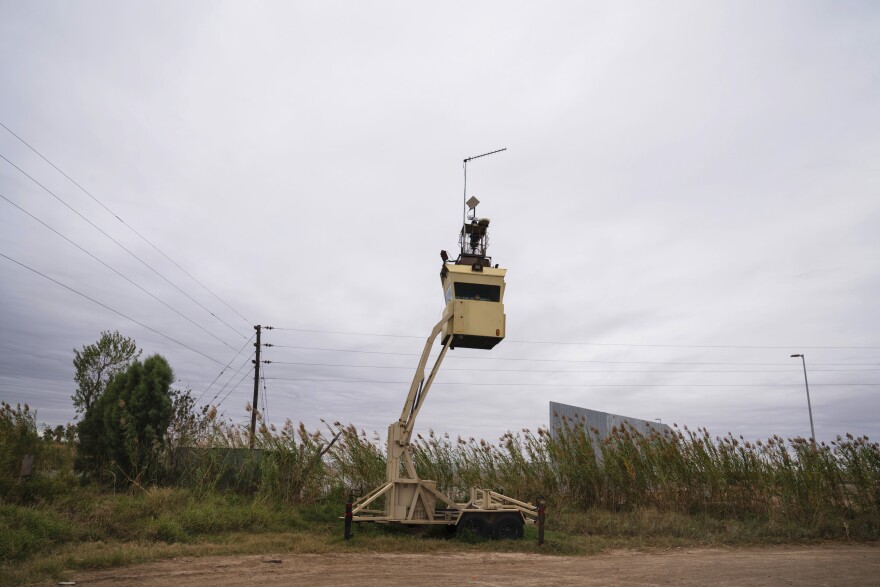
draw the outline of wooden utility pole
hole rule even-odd
[[[250,437],[250,448],[253,449],[255,444],[255,438],[258,400],[260,367],[261,359],[261,325],[254,326],[256,333],[256,340],[255,344],[256,350],[255,359],[253,362],[255,366],[254,373],[254,390],[252,406]]]

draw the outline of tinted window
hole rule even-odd
[[[456,299],[476,300],[496,302],[500,302],[500,286],[487,285],[483,284],[461,283],[455,283],[455,295]]]

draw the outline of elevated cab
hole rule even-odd
[[[441,271],[441,281],[445,297],[446,313],[453,317],[442,329],[443,342],[451,336],[450,348],[491,349],[505,337],[506,318],[503,305],[506,269],[491,265],[491,258],[487,256],[489,219],[480,219],[473,217],[470,222],[463,225],[460,240],[462,246],[460,256],[453,262],[448,261],[445,252],[440,253],[444,261]]]

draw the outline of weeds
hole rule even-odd
[[[606,545],[665,545],[781,542],[829,539],[880,539],[880,446],[866,437],[844,436],[827,445],[814,446],[803,438],[785,439],[775,436],[756,443],[732,436],[714,437],[705,429],[674,428],[673,434],[641,434],[630,428],[616,428],[604,439],[578,421],[568,421],[560,430],[536,429],[504,434],[497,443],[433,433],[416,436],[412,457],[420,477],[437,480],[438,488],[458,500],[466,500],[471,485],[491,489],[528,501],[544,495],[549,505],[548,536],[555,552],[592,552]],[[85,557],[100,566],[136,560],[114,544],[146,544],[143,556],[170,552],[160,545],[173,544],[179,549],[208,548],[246,535],[277,534],[304,551],[338,549],[338,519],[346,494],[367,492],[385,481],[385,460],[379,437],[336,422],[316,432],[289,421],[279,428],[265,424],[259,414],[253,450],[248,428],[218,417],[214,410],[171,423],[174,428],[158,457],[156,486],[131,485],[121,491],[82,482],[71,472],[75,446],[52,435],[39,438],[31,409],[2,404],[0,418],[0,570],[40,557],[43,574],[92,563],[68,561],[51,553],[74,544],[106,544],[107,559],[96,545]],[[370,535],[376,548],[411,549],[413,542],[387,530],[363,526],[357,532]],[[20,461],[25,454],[34,455],[32,476],[20,479]],[[456,545],[435,548],[485,548],[457,540]]]
[[[414,459],[420,476],[437,480],[439,489],[461,497],[471,485],[497,489],[522,498],[547,497],[552,507],[580,510],[595,508],[616,512],[647,508],[684,514],[706,514],[718,517],[763,517],[769,520],[784,520],[812,526],[826,519],[878,518],[880,514],[880,447],[865,437],[840,437],[829,446],[814,446],[802,438],[783,440],[777,436],[753,443],[730,435],[713,438],[707,430],[677,430],[665,436],[655,432],[645,436],[631,428],[616,428],[604,439],[577,422],[567,422],[555,434],[546,429],[504,435],[497,446],[473,439],[452,441],[448,436],[419,436],[414,447]]]
[[[437,481],[438,488],[456,499],[465,500],[472,486],[492,489],[529,501],[542,494],[551,507],[578,510],[597,508],[615,512],[648,508],[684,514],[706,514],[718,517],[758,517],[816,525],[829,518],[880,519],[880,446],[866,437],[839,436],[832,444],[815,446],[801,437],[785,440],[777,436],[755,443],[730,435],[713,438],[706,429],[674,428],[672,433],[644,435],[632,428],[614,428],[606,439],[577,421],[563,421],[563,428],[552,431],[544,428],[504,434],[497,443],[434,434],[417,435],[413,447],[413,460],[420,477]],[[307,505],[352,491],[359,494],[383,483],[385,476],[385,459],[377,438],[337,422],[322,431],[311,431],[288,420],[281,428],[266,425],[259,413],[254,448],[247,428],[218,417],[213,409],[199,417],[175,418],[172,438],[160,455],[159,486],[183,488],[198,498],[225,492],[294,505]],[[27,406],[15,409],[4,403],[0,412],[0,481],[7,502],[24,503],[61,496],[74,480],[70,468],[71,446],[38,437],[34,417]],[[17,463],[25,453],[36,454],[33,476],[27,481],[18,478]],[[146,491],[145,503],[158,499],[153,489]]]

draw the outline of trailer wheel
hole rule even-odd
[[[523,522],[521,516],[514,514],[502,514],[496,518],[492,526],[492,534],[495,539],[503,540],[510,539],[522,539],[524,535]]]
[[[482,514],[464,514],[456,526],[457,532],[468,531],[477,537],[484,538],[488,538],[491,536],[489,523],[486,517]]]

